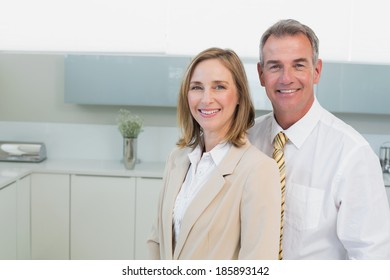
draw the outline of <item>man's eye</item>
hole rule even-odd
[[[295,67],[296,69],[300,69],[304,68],[304,65],[302,64],[296,64]]]
[[[268,68],[272,71],[276,71],[280,69],[281,68],[280,65],[272,65]]]

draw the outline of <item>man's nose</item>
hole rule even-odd
[[[283,70],[280,78],[280,82],[284,84],[288,84],[292,82],[293,73],[293,69],[289,68],[285,68],[287,67],[283,68]]]

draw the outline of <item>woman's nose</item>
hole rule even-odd
[[[200,100],[204,103],[208,103],[212,102],[213,98],[213,93],[211,88],[205,88],[203,93],[202,100]]]

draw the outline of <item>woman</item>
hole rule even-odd
[[[152,259],[277,259],[278,255],[280,220],[280,192],[279,173],[276,162],[252,146],[246,138],[246,130],[253,125],[255,113],[249,92],[246,75],[241,61],[233,51],[214,48],[210,48],[197,55],[190,64],[184,76],[180,90],[178,104],[178,122],[182,131],[182,135],[167,162],[164,175],[164,184],[159,203],[157,220],[148,243]]]

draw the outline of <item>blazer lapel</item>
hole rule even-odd
[[[166,182],[167,186],[167,192],[164,197],[166,206],[166,209],[164,217],[163,225],[166,229],[164,231],[164,242],[167,246],[166,249],[167,259],[172,259],[173,255],[173,234],[172,230],[173,222],[173,210],[175,206],[175,201],[183,183],[189,167],[190,163],[188,156],[190,149],[185,149],[181,151],[172,164],[172,168],[169,173],[169,177]]]
[[[196,195],[188,207],[184,216],[183,219],[182,225],[174,253],[174,259],[178,259],[189,234],[193,226],[201,215],[221,190],[225,184],[225,179],[223,178],[227,175],[232,174],[239,161],[250,145],[248,142],[244,146],[239,148],[232,146],[228,153],[222,161],[217,167],[209,179]]]

